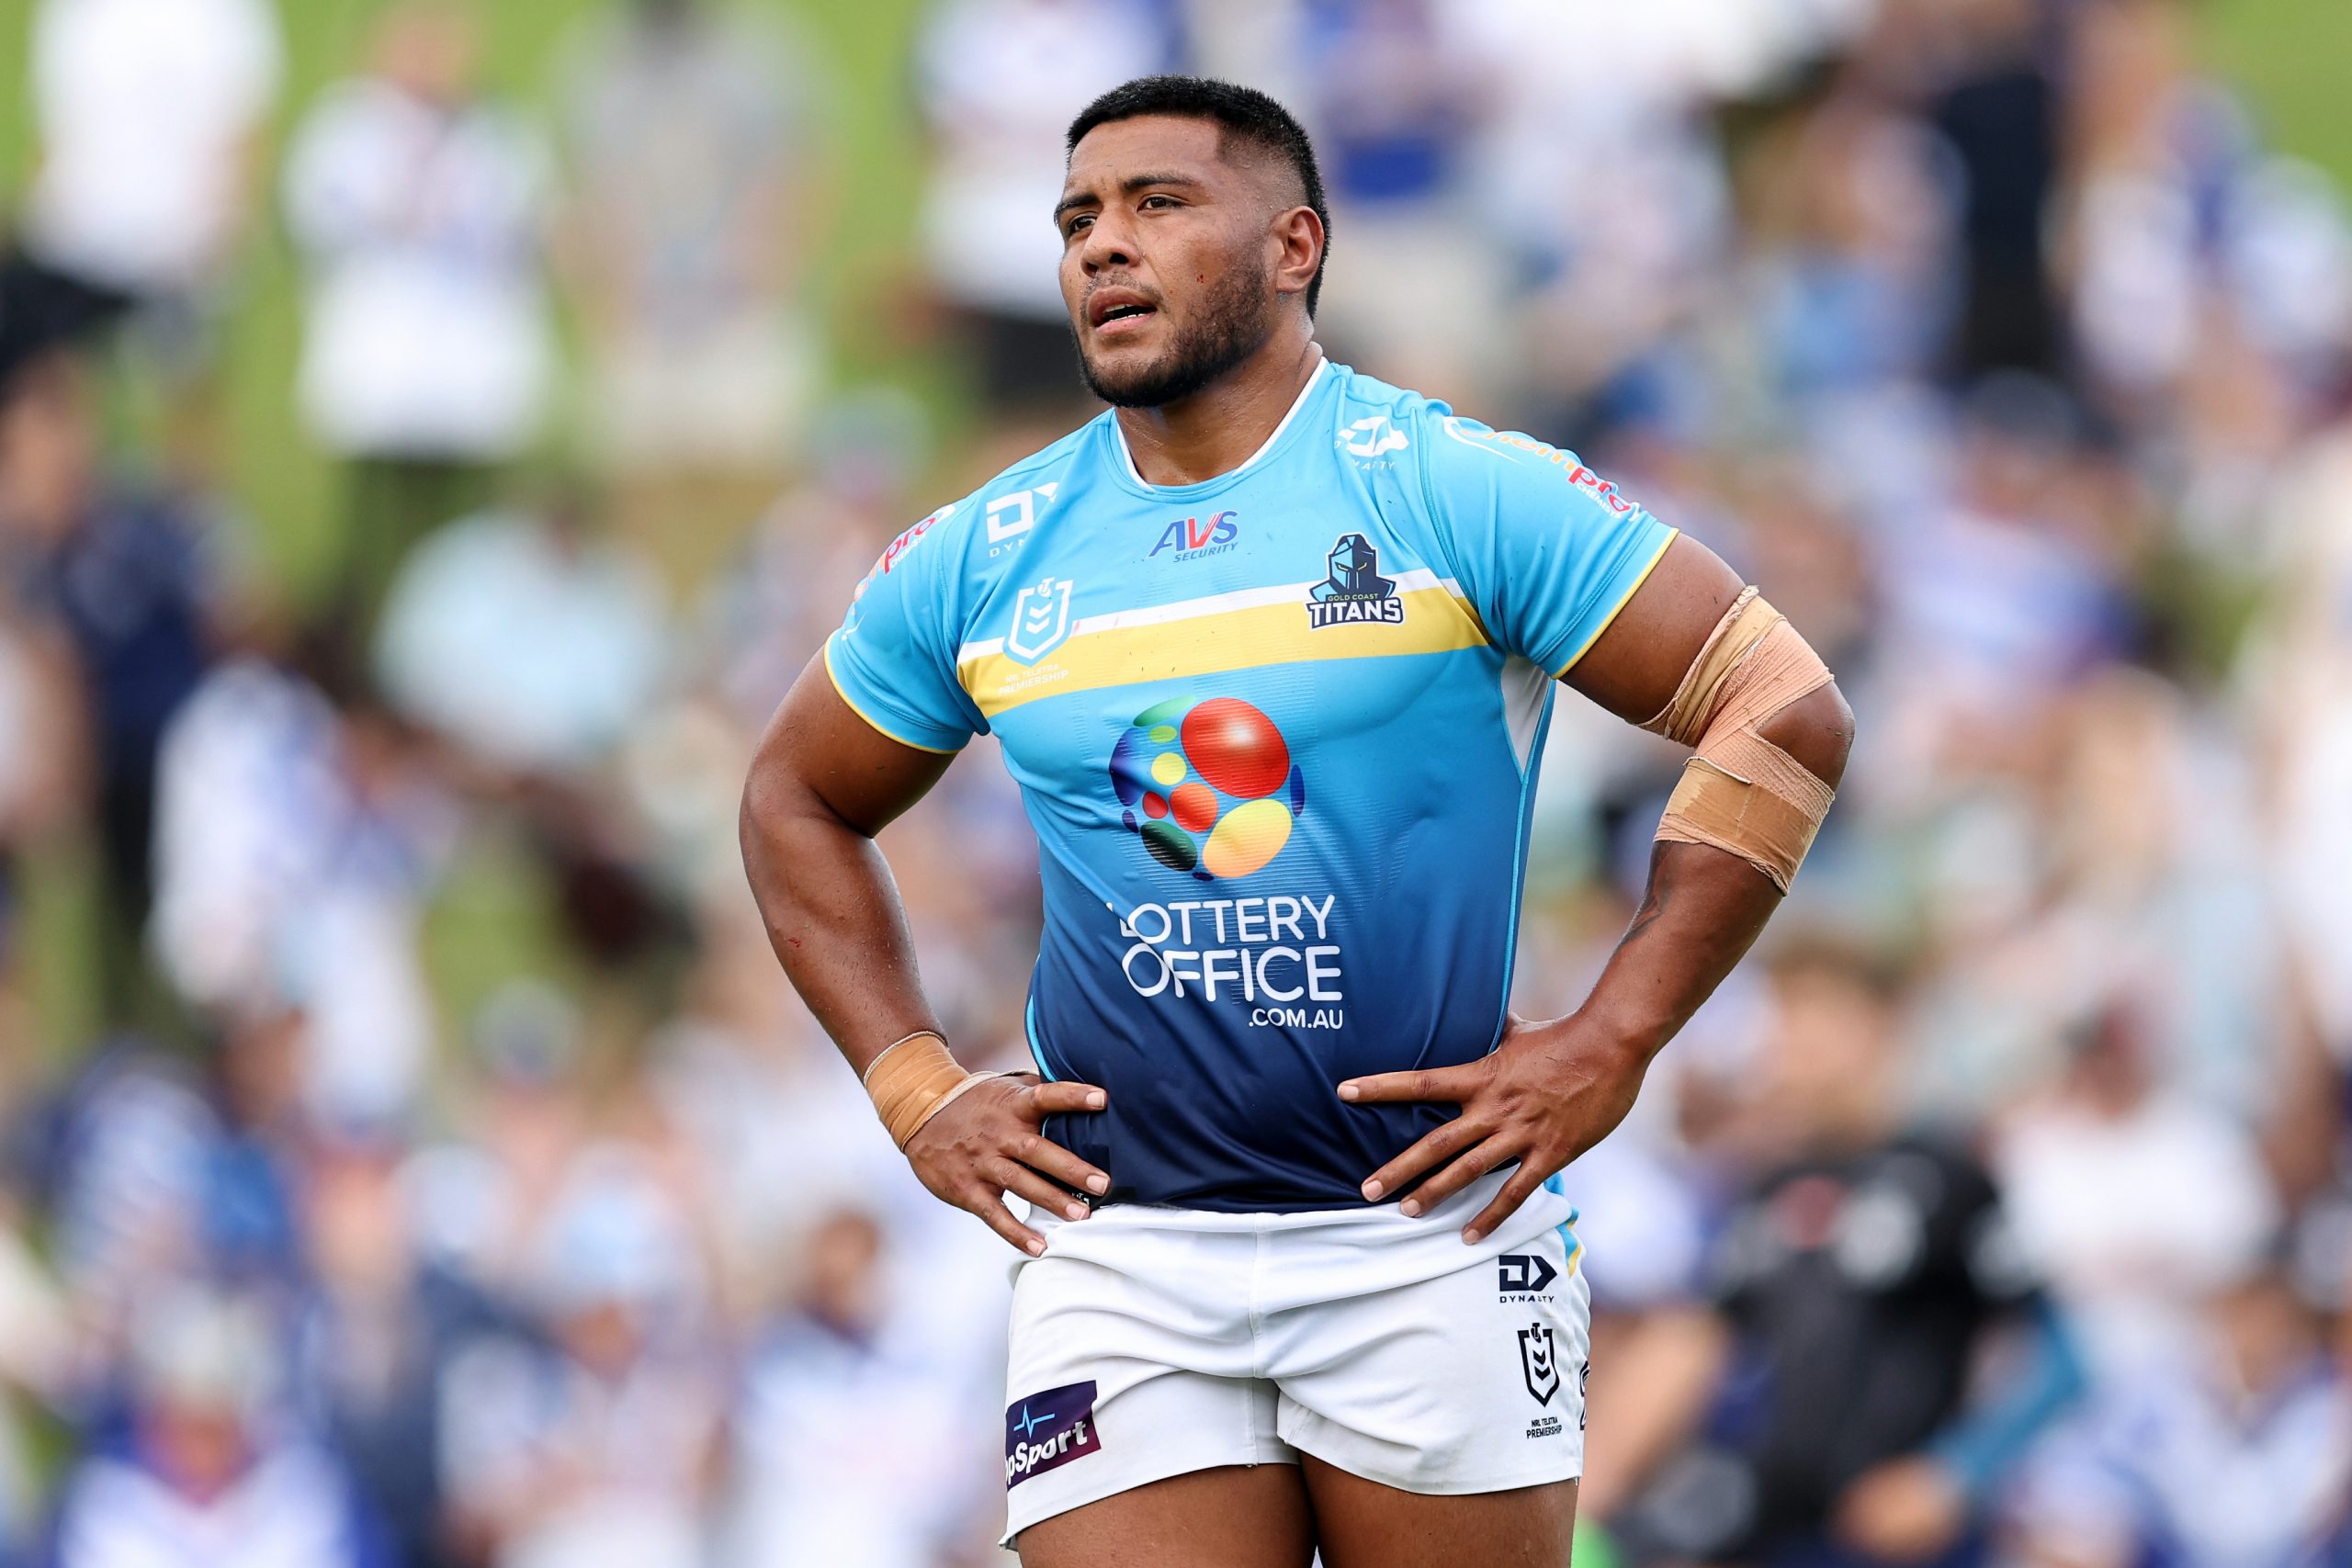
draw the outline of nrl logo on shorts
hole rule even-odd
[[[1540,1404],[1547,1405],[1561,1384],[1553,1331],[1549,1326],[1537,1323],[1517,1332],[1526,1387]]]
[[[1329,579],[1311,587],[1306,606],[1311,628],[1363,623],[1401,625],[1405,617],[1405,606],[1396,592],[1394,580],[1379,575],[1377,551],[1361,533],[1342,535],[1328,556]]]

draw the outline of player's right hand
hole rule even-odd
[[[1110,1189],[1108,1176],[1042,1135],[1046,1115],[1100,1111],[1108,1103],[1104,1089],[1076,1082],[1039,1082],[1032,1075],[1010,1075],[972,1086],[923,1124],[906,1144],[905,1155],[923,1185],[943,1201],[978,1215],[1007,1241],[1035,1257],[1045,1251],[1044,1238],[1016,1219],[1003,1200],[1010,1193],[1073,1221],[1085,1218],[1090,1210],[1065,1189],[1080,1189],[1100,1196]]]

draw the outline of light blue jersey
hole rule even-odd
[[[1040,1071],[1104,1087],[1108,1111],[1058,1120],[1052,1135],[1112,1175],[1112,1199],[1238,1212],[1351,1207],[1371,1171],[1453,1112],[1441,1106],[1348,1107],[1335,1086],[1351,1076],[1464,1063],[1498,1043],[1509,993],[1529,814],[1554,689],[1663,556],[1673,533],[1564,451],[1452,415],[1445,405],[1327,363],[1258,455],[1218,479],[1174,488],[1143,482],[1109,412],[917,525],[888,547],[825,652],[844,700],[888,737],[946,752],[982,731],[997,734],[1040,841],[1046,921],[1027,1016]]]

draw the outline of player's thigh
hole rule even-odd
[[[1016,1543],[1023,1568],[1308,1568],[1315,1552],[1315,1529],[1297,1465],[1262,1464],[1195,1471],[1140,1485],[1042,1520],[1021,1530]]]
[[[1568,1568],[1578,1485],[1572,1480],[1506,1491],[1438,1495],[1404,1492],[1306,1456],[1301,1465],[1320,1544],[1323,1568]]]

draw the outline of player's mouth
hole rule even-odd
[[[1159,314],[1158,307],[1137,292],[1122,288],[1102,288],[1091,297],[1086,307],[1089,324],[1099,338],[1112,339],[1136,333]]]

